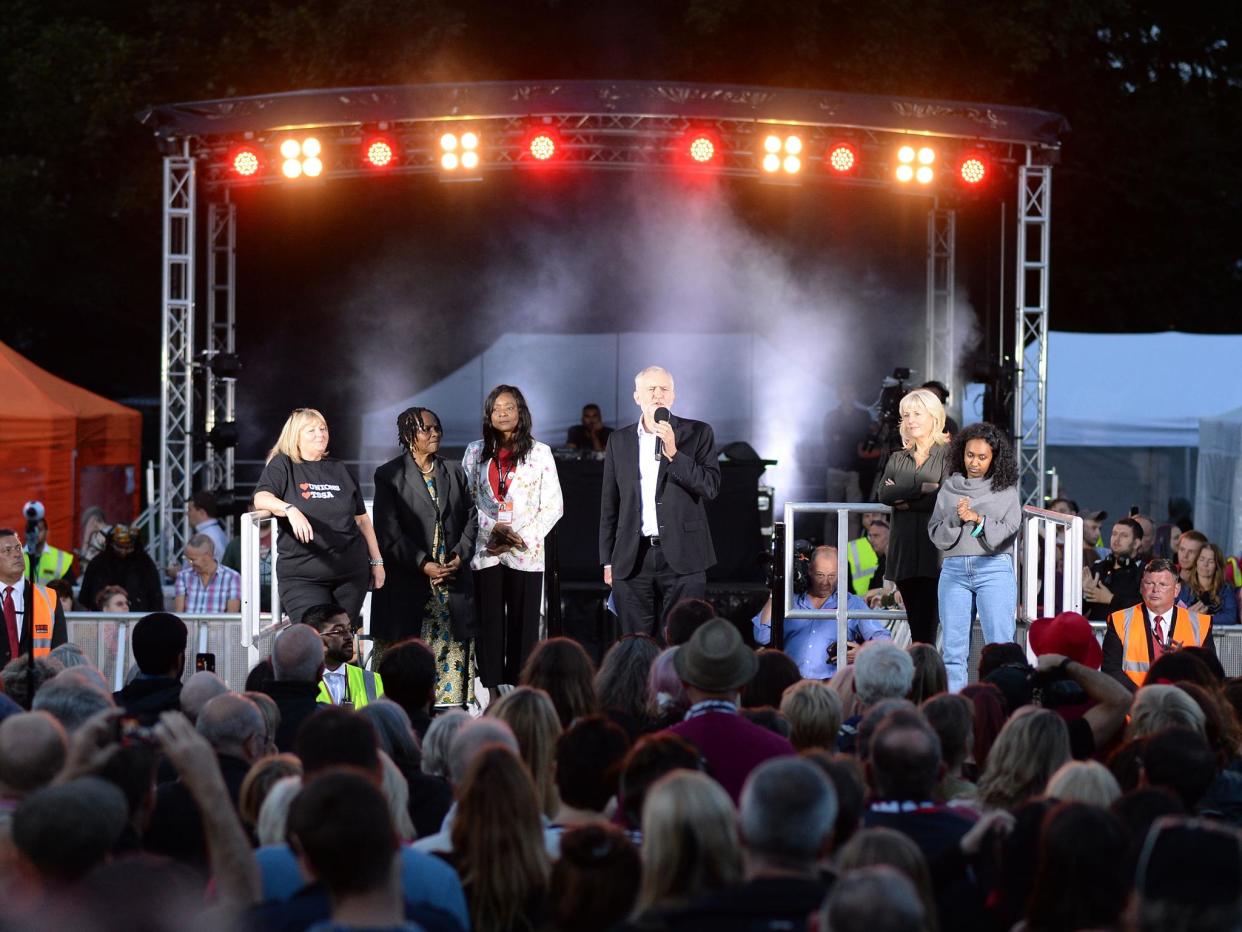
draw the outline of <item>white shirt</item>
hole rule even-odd
[[[658,435],[646,430],[640,417],[637,427],[639,446],[639,462],[641,486],[641,535],[646,536],[659,536],[659,530],[656,499],[656,494],[660,464],[657,455]]]
[[[342,664],[334,672],[325,668],[322,677],[334,704],[339,706],[345,699],[347,694],[346,665]]]
[[[11,595],[16,614],[16,623],[19,642],[24,629],[24,579],[12,584],[0,582],[0,624],[3,624],[3,601],[6,590],[11,584],[12,588]],[[3,630],[0,628],[0,636],[3,636]]]

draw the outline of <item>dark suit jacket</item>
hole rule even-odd
[[[22,581],[23,600],[25,615],[19,619],[21,632],[19,650],[21,654],[27,654],[32,648],[33,616],[33,599],[39,598],[31,591],[31,585],[28,579]],[[67,642],[67,627],[62,603],[57,599],[53,622],[52,643],[53,648]],[[0,668],[12,660],[8,639],[4,632],[2,616],[0,616]]]
[[[378,543],[385,562],[386,578],[384,587],[372,594],[371,634],[380,640],[392,641],[411,636],[420,636],[424,607],[430,593],[430,581],[420,568],[424,560],[431,559],[437,513],[443,522],[448,556],[460,555],[461,567],[449,595],[455,637],[464,639],[474,635],[473,587],[469,564],[474,552],[478,521],[473,498],[468,492],[465,473],[460,463],[435,457],[435,479],[437,499],[433,501],[414,458],[406,453],[380,466],[375,472],[374,521]]]
[[[706,423],[674,416],[670,420],[678,451],[671,461],[661,456],[656,490],[657,516],[662,548],[669,565],[679,574],[701,573],[716,562],[704,502],[715,499],[720,485],[720,470],[716,455],[713,430]],[[641,530],[641,485],[637,423],[613,431],[607,444],[601,500],[600,563],[612,566],[614,578],[627,578],[634,569]]]

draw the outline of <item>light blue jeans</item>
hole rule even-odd
[[[948,677],[948,687],[951,692],[957,692],[967,684],[968,676],[967,668],[973,620],[977,609],[985,644],[1014,641],[1017,587],[1011,556],[1005,553],[982,556],[954,556],[943,560],[938,587],[939,610],[943,632],[942,653]]]

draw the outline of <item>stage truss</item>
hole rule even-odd
[[[1017,379],[1012,412],[1025,504],[1043,503],[1051,170],[1067,125],[1056,113],[997,105],[771,88],[659,82],[500,82],[320,90],[153,107],[139,116],[164,146],[160,472],[152,543],[164,565],[179,558],[189,534],[185,508],[194,487],[232,488],[234,450],[208,445],[197,463],[193,452],[214,426],[231,425],[235,412],[236,369],[214,365],[236,352],[236,211],[229,194],[233,187],[287,184],[315,185],[340,178],[401,174],[436,174],[446,181],[478,181],[502,171],[698,172],[768,183],[865,187],[928,198],[925,379],[941,379],[960,398],[955,333],[956,213],[969,200],[1007,198],[1017,184],[1014,351]],[[321,147],[319,177],[289,180],[280,172],[282,142],[314,135]],[[901,184],[893,177],[902,145],[935,147],[935,179],[927,184]],[[798,135],[802,170],[794,175],[762,170],[763,142],[769,134]],[[479,163],[469,170],[446,171],[441,163],[443,133],[477,133]],[[198,338],[195,318],[197,197],[200,186],[207,200],[203,336]],[[989,167],[989,185],[967,192],[950,167],[973,155]],[[686,158],[687,139],[705,133],[715,150],[709,165]],[[857,155],[854,170],[839,174],[829,166],[829,153],[844,144]],[[543,163],[532,155],[530,140],[545,132],[556,142],[556,159]],[[393,152],[391,162],[380,170],[366,161],[367,144],[379,138]],[[232,162],[241,146],[253,153],[257,167],[251,177],[239,177]]]

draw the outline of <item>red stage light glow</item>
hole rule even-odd
[[[528,144],[528,151],[535,160],[545,162],[553,158],[556,153],[558,146],[555,137],[549,132],[539,132],[532,136]]]
[[[847,174],[855,170],[858,164],[858,157],[856,149],[849,143],[842,142],[834,144],[830,149],[827,158],[828,165],[835,172],[839,174]]]
[[[387,139],[377,138],[370,141],[366,146],[364,160],[374,168],[384,168],[393,164],[395,153],[392,145]]]
[[[963,182],[971,186],[980,184],[986,179],[988,172],[987,160],[980,154],[972,154],[963,158],[959,168],[959,173]]]
[[[235,150],[231,157],[230,164],[235,174],[242,177],[251,177],[257,174],[261,166],[260,160],[256,149],[245,147]]]

